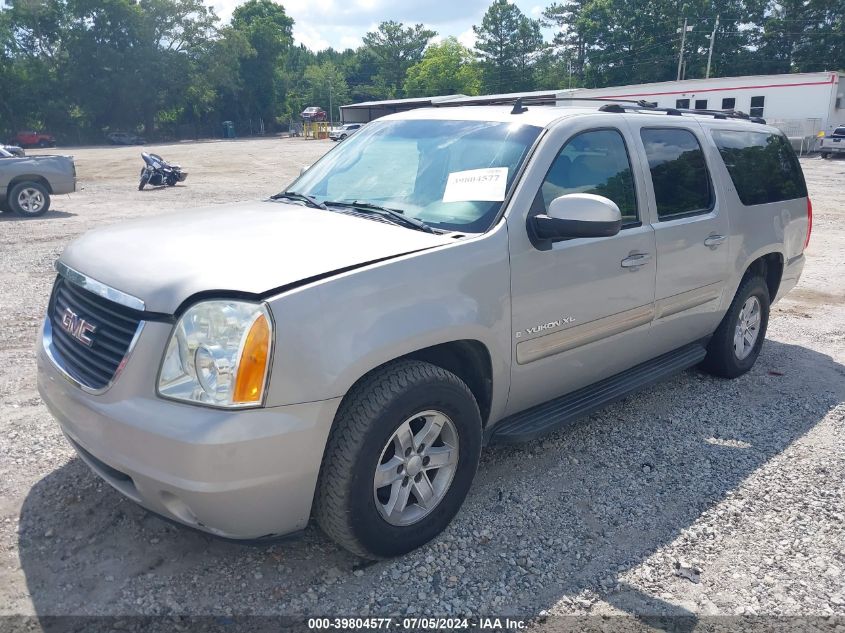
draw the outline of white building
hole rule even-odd
[[[587,97],[602,97],[637,100],[642,99],[657,103],[661,107],[722,110],[733,109],[766,119],[767,123],[777,126],[789,136],[794,138],[814,136],[820,131],[831,132],[836,126],[845,124],[845,74],[836,72],[788,74],[696,79],[572,91],[572,96]],[[565,90],[561,96],[571,93]]]
[[[392,112],[433,105],[484,103],[522,96],[548,98],[550,102],[568,97],[601,97],[655,102],[661,107],[720,110],[733,109],[764,118],[767,122],[780,128],[791,138],[800,139],[813,137],[819,132],[831,132],[837,125],[845,125],[845,72],[826,72],[695,79],[593,89],[556,90],[473,97],[458,95],[352,104],[341,107],[343,122],[365,122]]]

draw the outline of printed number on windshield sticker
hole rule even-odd
[[[496,167],[455,172],[449,173],[443,197],[443,202],[474,201],[503,201],[505,197],[508,172],[508,167]]]

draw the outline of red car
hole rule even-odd
[[[55,147],[56,141],[53,135],[41,132],[29,131],[21,131],[12,139],[12,143],[24,147]]]
[[[301,114],[301,119],[308,121],[327,121],[327,113],[320,107],[313,106],[311,107],[307,107]]]

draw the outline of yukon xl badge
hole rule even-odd
[[[572,323],[575,321],[574,317],[568,316],[570,317],[562,317],[554,321],[552,321],[521,330],[515,332],[515,337],[520,338],[524,336],[528,336],[542,333],[545,331],[555,329],[564,325]]]
[[[62,314],[62,328],[75,339],[80,342],[89,347],[93,345],[93,339],[89,336],[94,334],[97,328],[92,324],[80,317],[69,308],[66,308]]]

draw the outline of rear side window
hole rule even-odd
[[[803,197],[808,194],[800,165],[793,149],[783,136],[764,132],[748,131],[714,130],[713,137],[742,203],[747,206],[776,202]]]
[[[673,129],[642,129],[641,134],[649,164],[659,219],[668,220],[681,216],[707,212],[713,207],[713,195],[710,179],[702,149],[696,137],[688,130],[672,128]]]
[[[546,212],[552,200],[560,196],[573,193],[586,193],[604,196],[616,203],[620,210],[624,224],[636,223],[638,219],[636,199],[631,167],[624,139],[618,131],[610,129],[603,129],[579,133],[568,141],[561,150],[549,170],[540,190]]]

